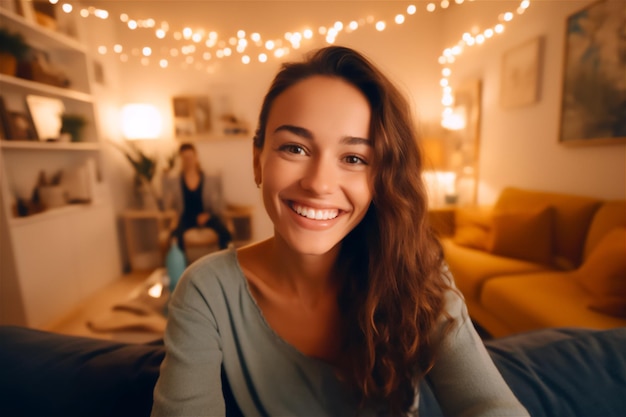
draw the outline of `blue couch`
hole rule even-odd
[[[152,392],[159,373],[159,367],[164,355],[164,349],[161,341],[145,344],[127,344],[61,335],[16,327],[0,327],[0,415],[13,417],[24,416],[83,416],[96,417],[100,416],[133,417],[149,416],[152,403]],[[533,416],[585,416],[626,417],[626,328],[601,331],[574,329],[546,329],[489,341],[485,343],[496,365],[513,391]],[[441,411],[427,381],[423,381],[419,416],[442,416]],[[227,416],[241,415],[224,379],[224,394],[227,405]]]

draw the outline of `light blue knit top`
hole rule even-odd
[[[332,367],[323,361],[306,356],[276,334],[267,323],[251,294],[233,248],[204,257],[189,267],[179,282],[170,302],[168,322],[165,337],[166,354],[155,390],[152,416],[222,416],[226,414],[221,382],[222,366],[238,406],[246,417],[261,416],[374,416],[374,409],[358,410],[357,405],[336,377]],[[447,296],[447,311],[457,320],[454,330],[448,333],[442,343],[437,362],[429,375],[436,396],[445,414],[457,416],[528,416],[527,412],[514,396],[494,365],[469,320],[464,303],[459,295],[451,291]]]

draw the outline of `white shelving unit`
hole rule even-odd
[[[0,75],[0,93],[9,111],[26,112],[25,96],[30,94],[60,99],[67,113],[79,114],[88,121],[82,142],[51,142],[31,140],[0,140],[0,261],[0,324],[14,324],[42,328],[67,313],[88,296],[119,276],[121,272],[115,216],[106,179],[102,175],[102,153],[89,69],[92,62],[87,49],[80,40],[38,25],[30,12],[22,16],[6,8],[9,1],[0,5],[0,26],[22,34],[29,45],[46,53],[50,61],[68,77],[70,84],[67,88],[50,85],[9,75]],[[85,164],[89,159],[96,163],[97,179],[92,186],[92,202],[81,204],[71,204],[22,217],[17,216],[16,203],[17,199],[31,194],[42,171],[49,175]],[[76,34],[80,33],[79,20],[72,22],[64,14],[63,19],[72,24]],[[32,7],[32,2],[21,0],[22,7]]]

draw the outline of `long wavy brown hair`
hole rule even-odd
[[[371,122],[370,133],[374,148],[372,165],[374,176],[373,200],[362,222],[344,238],[337,267],[348,277],[340,294],[339,302],[349,328],[345,344],[345,353],[350,363],[343,377],[354,390],[361,405],[382,406],[384,412],[394,415],[407,415],[411,413],[419,381],[433,367],[438,338],[435,334],[441,320],[447,318],[449,327],[453,321],[444,311],[444,296],[451,284],[442,273],[443,257],[441,247],[427,221],[427,197],[421,175],[422,160],[409,105],[397,88],[364,56],[349,48],[333,46],[314,51],[302,62],[284,64],[272,83],[263,103],[253,146],[263,148],[268,115],[274,100],[286,89],[302,80],[315,75],[338,77],[353,85],[365,95],[371,108]]]

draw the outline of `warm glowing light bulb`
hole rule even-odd
[[[455,0],[455,3],[458,4],[463,4],[464,2],[464,0]]]
[[[129,29],[134,30],[139,26],[135,20],[130,20],[129,19],[128,24]]]
[[[386,25],[384,21],[378,21],[375,26],[377,31],[383,31],[386,27]]]
[[[494,34],[494,33],[493,29],[489,28],[485,30],[484,33],[485,38],[491,38]]]
[[[327,32],[327,28],[324,26],[320,26],[318,29],[318,33],[321,35],[325,35]]]
[[[283,57],[285,53],[284,49],[280,48],[278,50],[277,48],[275,52],[274,53],[275,57],[279,58]]]
[[[224,47],[223,53],[224,51],[224,56],[228,56],[227,57],[232,55],[232,51],[231,48],[227,47],[225,49]]]
[[[190,39],[193,33],[192,29],[188,27],[185,27],[182,32],[184,38],[186,39]]]
[[[245,64],[249,64],[250,62],[250,57],[247,55],[243,55],[241,59],[242,63]]]
[[[494,27],[494,31],[499,34],[500,33],[504,32],[504,25],[500,24],[498,24]]]
[[[268,57],[267,56],[265,53],[260,53],[258,57],[259,62],[263,63],[267,62]]]
[[[312,30],[307,28],[303,32],[303,37],[306,39],[311,39],[313,36],[313,32]]]
[[[224,57],[224,53],[222,49],[216,51],[216,55],[218,58],[222,58]]]
[[[127,104],[122,109],[121,119],[122,133],[126,139],[156,139],[160,135],[162,126],[162,118],[160,113],[155,106],[147,104]]]
[[[334,27],[336,31],[341,31],[343,28],[343,23],[340,21],[338,21],[334,23],[333,27]]]
[[[443,77],[440,81],[440,86],[444,87],[447,86],[449,82],[448,79],[444,78]]]
[[[71,13],[72,9],[73,11],[73,7],[72,5],[68,3],[64,3],[62,6],[62,10],[66,13]]]
[[[513,13],[509,12],[506,12],[503,17],[504,21],[511,21],[513,18]]]
[[[477,44],[483,44],[485,40],[485,39],[484,35],[480,34],[478,35],[477,35],[475,39]]]
[[[447,0],[443,0],[440,2],[440,6],[444,9],[448,8],[449,6],[449,1]]]
[[[126,13],[122,13],[121,15],[120,13],[120,18],[121,22],[125,22],[124,23],[128,22],[129,18],[129,17]]]
[[[407,8],[407,14],[412,15],[416,13],[417,9],[415,5],[409,5]]]
[[[168,65],[168,61],[165,59],[161,59],[159,62],[160,67],[162,68],[166,68]]]
[[[89,11],[86,9],[81,9],[79,13],[81,17],[85,18],[89,16]]]
[[[105,10],[101,9],[97,9],[96,11],[95,9],[94,15],[99,18],[105,20],[103,19],[107,19],[109,16],[109,12]]]
[[[405,19],[404,15],[400,14],[397,14],[395,18],[395,22],[396,24],[400,24],[404,23]]]
[[[102,56],[103,55],[107,53],[107,47],[105,46],[99,46],[98,49],[98,54],[99,52]]]
[[[530,2],[529,0],[525,0],[520,3],[520,8],[526,9],[530,6]]]
[[[145,56],[150,56],[152,53],[152,49],[149,47],[144,47],[142,50],[142,54]]]
[[[274,49],[275,45],[275,42],[271,40],[269,40],[265,43],[265,47],[267,50],[271,50]]]
[[[236,45],[237,43],[237,38],[233,37],[230,37],[228,41],[228,43],[232,46]]]
[[[123,49],[122,45],[118,44],[115,44],[113,48],[114,52],[117,53],[121,53]]]
[[[260,34],[255,32],[251,34],[251,40],[255,42],[259,42],[261,39],[261,38]]]
[[[238,30],[237,33],[237,37],[241,39],[241,38],[245,38],[246,34],[247,33],[243,30]]]
[[[429,3],[428,5],[427,3],[426,9],[428,12],[432,12],[436,9],[436,5],[433,3]]]
[[[202,39],[202,34],[200,33],[195,33],[194,35],[193,33],[192,39],[194,42],[199,43]]]
[[[442,75],[445,77],[449,77],[451,75],[451,71],[449,67],[448,69],[447,67],[442,69]]]
[[[216,40],[218,38],[218,34],[214,31],[210,31],[212,32],[209,32],[208,38],[214,40]]]
[[[359,24],[358,23],[358,22],[353,20],[353,21],[350,22],[348,26],[350,30],[354,30],[358,29]]]
[[[59,3],[58,2],[58,0],[49,0],[49,3],[54,5],[55,4]]]
[[[165,37],[166,33],[163,29],[157,29],[155,33],[157,38],[162,39]]]

